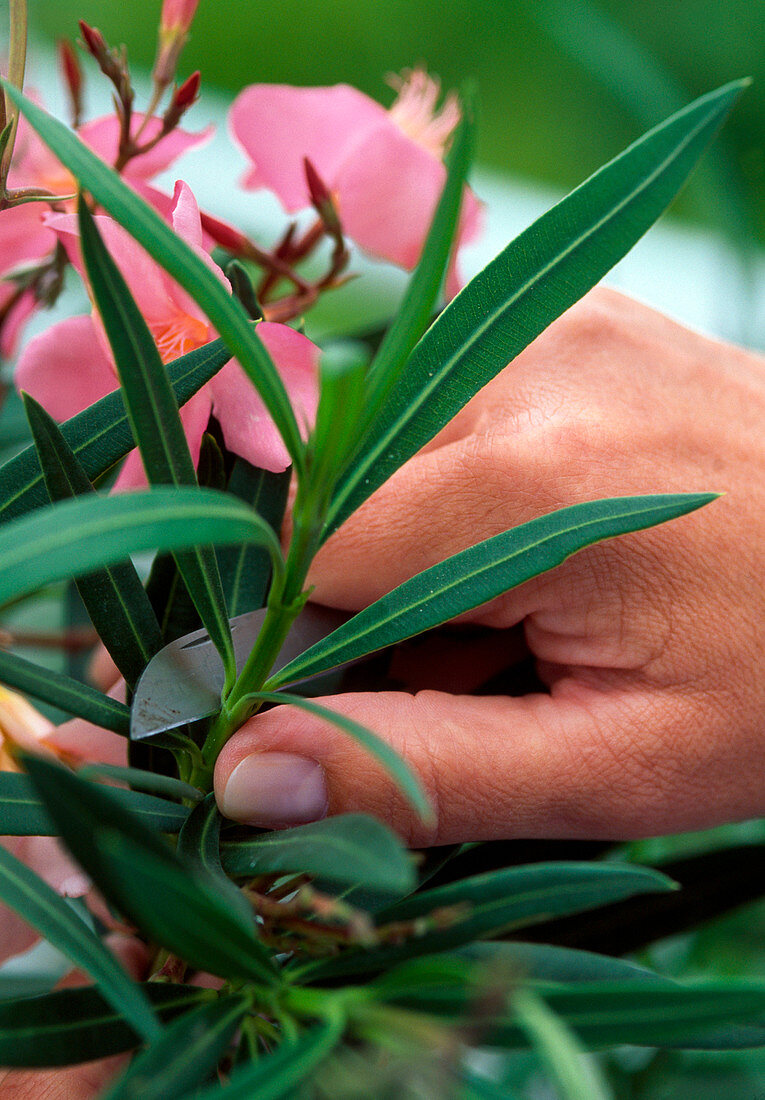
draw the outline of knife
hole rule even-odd
[[[130,739],[135,742],[217,714],[225,678],[222,661],[207,631],[202,628],[171,642],[153,657],[140,677],[134,692],[131,719]],[[312,604],[306,604],[289,632],[273,666],[272,672],[278,671],[312,645],[325,637],[349,618],[349,614]],[[238,673],[242,670],[265,620],[266,608],[231,618],[232,638]]]

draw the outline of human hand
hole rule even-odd
[[[222,809],[231,818],[266,825],[288,824],[340,812],[365,811],[386,819],[413,845],[512,837],[624,838],[701,828],[765,813],[765,682],[760,661],[765,647],[765,434],[765,364],[761,358],[691,333],[659,314],[614,292],[597,290],[562,317],[482,391],[436,439],[395,474],[329,541],[309,574],[315,601],[351,610],[364,607],[409,577],[467,546],[556,508],[599,497],[677,491],[724,491],[727,496],[670,524],[596,545],[464,618],[496,630],[496,646],[504,646],[512,625],[520,623],[548,692],[516,698],[454,695],[443,692],[348,694],[320,701],[381,733],[417,770],[436,808],[436,827],[424,829],[381,768],[343,733],[295,708],[279,707],[252,718],[231,740],[217,761],[216,790]]]

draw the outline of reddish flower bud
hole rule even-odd
[[[205,212],[200,210],[201,225],[204,231],[217,242],[216,243],[234,255],[246,255],[249,251],[251,246],[246,236],[233,227]]]
[[[68,90],[72,107],[73,125],[78,127],[82,110],[82,98],[83,76],[79,61],[72,45],[66,38],[58,42],[58,56],[64,82]]]
[[[303,161],[306,180],[310,198],[312,203],[328,232],[334,236],[338,237],[342,236],[342,229],[335,202],[331,192],[310,160],[304,156]]]
[[[173,106],[179,113],[183,113],[195,103],[198,97],[199,93],[201,78],[200,72],[196,71],[183,82],[175,91],[173,97]]]
[[[79,25],[83,40],[84,45],[94,58],[100,62],[107,53],[107,45],[100,31],[95,28],[91,27],[84,21],[80,20]]]

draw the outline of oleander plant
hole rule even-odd
[[[0,893],[4,958],[47,940],[81,978],[59,987],[0,968],[0,1066],[38,1070],[43,1081],[63,1068],[122,1054],[104,1096],[116,1098],[459,1097],[519,1096],[495,1074],[497,1052],[534,1051],[563,1097],[594,1100],[613,1095],[595,1053],[623,1046],[727,1052],[765,1044],[765,983],[714,979],[685,984],[618,956],[693,923],[695,878],[617,858],[602,845],[493,842],[410,851],[382,820],[354,813],[268,833],[223,818],[211,789],[216,758],[233,733],[259,709],[286,702],[334,724],[376,756],[426,823],[434,814],[419,778],[375,732],[314,702],[315,684],[385,686],[380,656],[531,579],[595,542],[672,520],[712,502],[714,493],[618,497],[565,507],[486,540],[421,573],[280,662],[276,661],[311,597],[305,578],[316,552],[342,523],[550,324],[597,283],[663,213],[738,100],[744,81],[712,91],[653,128],[529,227],[468,283],[461,276],[459,250],[481,232],[481,206],[467,183],[475,137],[471,88],[446,95],[422,68],[401,75],[390,110],[347,85],[311,89],[251,84],[230,105],[230,131],[251,165],[241,187],[276,194],[284,211],[284,234],[268,247],[237,226],[201,209],[185,181],[166,194],[152,180],[209,135],[184,129],[184,116],[200,95],[200,73],[176,83],[176,70],[198,0],[163,0],[150,102],[140,111],[125,52],[85,22],[58,54],[71,118],[55,119],[24,83],[27,32],[25,0],[10,0],[10,50],[0,120],[0,350],[10,362],[27,423],[0,471],[0,606],[8,610],[46,594],[78,601],[80,633],[100,640],[126,687],[106,695],[87,681],[1,647]],[[220,676],[212,714],[138,732],[135,701],[151,660],[192,631],[216,652]],[[355,277],[360,252],[412,273],[390,323],[380,331],[360,310],[348,338],[320,348],[303,330],[315,304]],[[67,280],[83,282],[92,312],[40,324]],[[83,119],[83,82],[86,71],[112,87],[113,113]],[[29,700],[82,720],[67,742]],[[236,646],[236,619],[260,611],[259,630],[247,653]],[[176,687],[194,693],[193,673],[178,672]],[[127,936],[142,960],[138,969],[125,961]],[[37,335],[21,339],[34,314]],[[241,184],[221,179],[223,195]],[[289,539],[279,539],[287,508]]]

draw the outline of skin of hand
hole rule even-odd
[[[485,538],[560,507],[596,498],[663,492],[722,491],[720,500],[670,523],[589,547],[557,568],[462,617],[496,631],[496,647],[508,645],[521,628],[546,691],[518,697],[479,697],[442,691],[358,693],[317,700],[379,732],[417,771],[436,809],[435,826],[424,826],[379,765],[343,732],[291,706],[276,707],[249,720],[222,751],[216,771],[216,792],[222,811],[236,820],[274,827],[350,811],[370,812],[388,822],[413,846],[514,837],[621,839],[704,828],[765,813],[765,589],[765,361],[757,355],[708,339],[615,292],[597,289],[558,320],[481,392],[431,443],[401,468],[326,544],[312,568],[313,600],[347,610],[361,609],[412,575]]]

